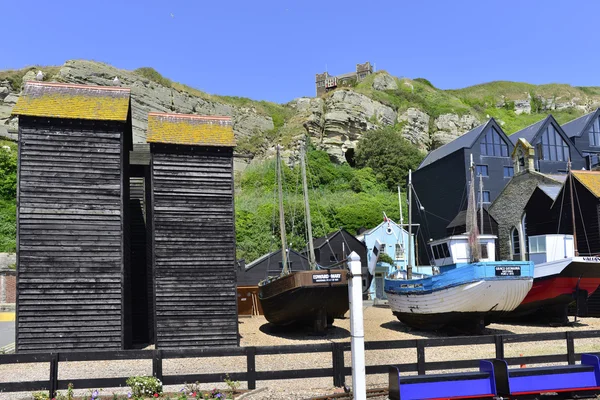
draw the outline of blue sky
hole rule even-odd
[[[509,80],[536,83],[566,83],[582,86],[600,86],[600,44],[597,21],[600,14],[600,1],[524,1],[456,0],[380,1],[360,2],[353,0],[206,1],[106,0],[56,0],[51,2],[35,0],[27,4],[13,0],[1,0],[3,34],[0,69],[19,68],[34,64],[59,65],[69,59],[93,59],[128,69],[151,65],[166,77],[211,93],[285,102],[297,97],[314,95],[314,75],[327,69],[332,74],[351,72],[359,62],[369,61],[396,76],[423,77],[442,89],[458,88],[495,80]]]

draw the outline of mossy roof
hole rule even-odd
[[[596,171],[577,171],[573,170],[572,173],[575,178],[592,194],[596,197],[600,199],[600,172]]]
[[[130,106],[130,89],[126,88],[68,84],[31,81],[26,83],[23,91],[12,111],[12,115],[20,115],[72,119],[126,121]]]
[[[191,145],[208,146],[231,147],[235,146],[235,140],[231,118],[224,116],[207,116],[176,114],[157,113],[149,113],[148,118],[147,143],[157,143]]]

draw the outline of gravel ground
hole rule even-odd
[[[312,336],[304,332],[296,332],[272,328],[263,317],[251,317],[239,319],[241,346],[263,346],[339,342],[348,342],[350,338],[350,318],[336,320],[333,327],[325,337]],[[130,361],[71,362],[59,364],[59,379],[93,378],[144,375],[152,375],[151,360]],[[364,308],[365,341],[444,337],[444,333],[435,333],[413,330],[396,320],[389,308],[370,306]],[[333,393],[332,378],[315,378],[311,379],[257,382],[257,387],[267,389],[249,397],[253,399],[301,399]],[[163,375],[228,372],[244,372],[246,367],[245,357],[225,357],[217,358],[164,360]],[[317,368],[331,368],[331,353],[256,356],[257,371]],[[523,324],[493,324],[488,326],[486,334],[561,332],[568,330],[600,330],[600,318],[581,318],[578,323],[571,327],[552,328],[545,325]],[[468,347],[439,347],[426,349],[426,361],[491,358],[495,356],[494,345],[476,345]],[[46,380],[49,374],[49,365],[44,364],[22,364],[0,365],[0,382],[15,381]],[[547,341],[505,345],[505,356],[510,357],[566,353],[565,341]],[[366,355],[366,365],[416,362],[416,351],[411,349],[369,351]],[[600,338],[575,340],[575,352],[589,351],[600,352]],[[387,374],[367,376],[367,383],[370,388],[387,386]],[[14,400],[19,399],[32,399],[29,393],[0,394],[0,399]],[[125,394],[127,389],[104,389],[101,394],[110,395],[114,392]],[[223,383],[214,385],[204,385],[204,389],[227,388]],[[351,365],[350,352],[345,352],[345,365]],[[172,386],[164,389],[175,392],[183,386]],[[351,377],[346,377],[346,384],[351,387]],[[245,381],[240,388],[245,389]],[[82,395],[88,391],[79,391]]]

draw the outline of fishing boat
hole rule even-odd
[[[555,324],[568,324],[568,307],[571,303],[576,302],[576,316],[589,297],[600,287],[600,257],[593,255],[580,256],[577,245],[577,235],[575,219],[575,203],[573,195],[573,177],[570,161],[568,167],[570,200],[571,208],[570,212],[573,229],[573,235],[559,234],[538,235],[529,237],[529,249],[535,244],[537,252],[529,255],[535,266],[533,287],[520,305],[507,317],[519,317],[535,315],[537,317],[546,319]],[[564,198],[567,187],[566,182],[562,189]]]
[[[277,171],[280,231],[282,251],[282,273],[278,276],[269,277],[259,283],[259,298],[266,320],[277,325],[311,325],[315,333],[323,334],[327,326],[333,323],[334,318],[342,317],[349,309],[347,270],[341,266],[324,268],[317,265],[312,238],[312,231],[308,198],[305,158],[305,153],[302,148],[300,159],[303,185],[306,224],[307,229],[310,271],[292,271],[287,258],[287,249],[284,214],[280,149],[278,145],[277,150]]]
[[[415,328],[434,330],[445,328],[456,328],[463,331],[481,333],[490,320],[490,316],[506,313],[514,310],[524,299],[532,286],[534,269],[533,263],[525,261],[495,261],[495,235],[479,235],[475,205],[474,176],[474,164],[471,163],[471,180],[467,211],[467,226],[468,234],[452,236],[430,244],[434,250],[437,273],[418,279],[414,279],[411,265],[407,265],[406,278],[393,275],[385,279],[385,288],[390,306],[395,316],[402,322]],[[409,171],[408,193],[409,199],[409,227],[412,223],[411,203],[412,191],[411,171]],[[412,235],[409,235],[409,262],[412,249]]]

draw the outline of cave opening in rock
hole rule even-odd
[[[355,155],[355,150],[352,148],[350,148],[346,150],[345,154],[345,158],[348,163],[351,167],[355,167],[355,161],[354,157]]]

